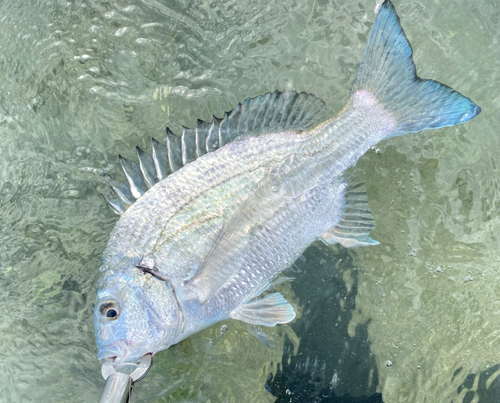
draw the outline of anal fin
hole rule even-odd
[[[340,222],[321,234],[320,238],[325,244],[330,245],[338,243],[347,248],[372,245],[376,245],[380,243],[369,237],[369,232],[375,228],[375,221],[369,207],[364,183],[359,183],[347,187],[344,194],[345,200],[344,209],[344,213]]]
[[[276,292],[259,299],[251,301],[240,306],[231,312],[230,317],[251,324],[272,327],[278,324],[283,324],[292,321],[296,316],[293,308],[280,293]]]

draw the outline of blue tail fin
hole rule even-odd
[[[356,78],[352,87],[351,95],[360,90],[369,91],[396,119],[398,125],[392,135],[401,135],[411,132],[416,132],[427,129],[450,126],[468,121],[480,113],[481,109],[470,100],[447,86],[432,80],[423,80],[417,77],[415,66],[412,59],[412,50],[401,26],[399,19],[391,2],[387,0],[383,4],[377,16]]]

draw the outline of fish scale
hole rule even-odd
[[[149,191],[124,213],[112,232],[106,253],[105,263],[125,250],[129,257],[139,257],[150,253],[161,245],[186,230],[186,236],[191,238],[194,245],[197,239],[192,237],[200,231],[197,214],[200,210],[205,211],[206,206],[210,206],[210,210],[217,212],[222,217],[229,217],[248,194],[251,184],[263,177],[266,168],[272,163],[276,163],[277,156],[295,148],[299,141],[287,132],[279,136],[273,134],[271,139],[266,136],[250,138],[223,149],[199,159],[184,168],[181,175],[172,174]],[[266,155],[261,152],[263,145],[269,147]],[[227,158],[229,155],[233,157],[244,153],[244,158]],[[256,167],[252,172],[247,171],[249,166]],[[130,232],[133,228],[134,237],[130,239]],[[225,188],[222,193],[220,187]],[[241,164],[242,159],[245,163]]]
[[[450,126],[470,120],[480,112],[480,108],[461,94],[438,82],[417,78],[410,47],[391,2],[386,0],[380,8],[346,106],[333,118],[327,119],[325,103],[310,94],[285,91],[249,98],[220,119],[214,118],[211,123],[199,121],[195,129],[184,129],[180,138],[167,129],[166,145],[153,141],[152,157],[137,148],[138,164],[119,158],[128,184],[109,181],[118,199],[107,199],[111,207],[122,216],[113,230],[103,257],[102,274],[98,282],[94,320],[99,358],[116,357],[115,363],[137,361],[145,354],[158,352],[221,320],[232,318],[256,325],[272,326],[289,322],[295,318],[294,309],[279,292],[262,295],[276,276],[292,264],[313,241],[320,240],[329,245],[338,243],[345,247],[378,245],[369,235],[375,225],[363,184],[357,182],[354,175],[346,172],[370,147],[387,138],[432,128]]]
[[[246,289],[239,298],[231,297],[228,309],[232,310],[243,303],[252,290],[262,288],[262,281],[268,281],[292,264],[304,250],[326,230],[339,222],[342,202],[344,195],[340,189],[344,187],[341,173],[367,149],[394,128],[394,122],[380,106],[368,95],[362,94],[354,98],[336,118],[313,129],[301,143],[253,194],[247,197],[241,211],[233,216],[226,231],[229,235],[226,242],[218,242],[213,253],[214,258],[207,263],[214,267],[204,269],[210,271],[233,270],[234,274],[228,277],[223,288],[237,287],[239,291]],[[267,235],[263,237],[252,236],[253,228],[264,227]],[[363,124],[358,124],[356,132],[352,130],[354,124],[362,120]],[[248,273],[260,273],[256,279]],[[242,267],[236,272],[232,267]]]

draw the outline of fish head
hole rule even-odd
[[[172,345],[180,327],[180,316],[175,294],[169,283],[143,273],[132,265],[129,269],[107,270],[98,282],[96,302],[94,309],[94,322],[96,342],[98,349],[98,359],[115,358],[114,364],[139,361],[142,356],[149,353],[153,354]]]

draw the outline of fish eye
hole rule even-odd
[[[108,300],[110,301],[105,301],[101,304],[99,309],[101,313],[102,316],[109,320],[113,320],[117,319],[120,313],[120,310],[118,302],[113,300]]]

